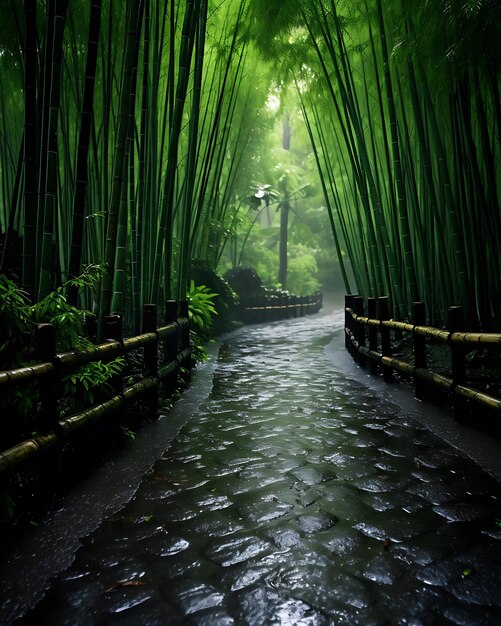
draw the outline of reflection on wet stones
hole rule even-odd
[[[191,614],[206,609],[220,606],[225,596],[213,588],[212,586],[204,584],[197,584],[191,585],[179,583],[170,589],[170,593],[185,614]]]
[[[291,505],[278,502],[257,502],[242,506],[238,508],[239,513],[242,517],[258,523],[268,522],[280,518],[284,516],[292,509]]]
[[[332,333],[332,318],[319,318],[313,323],[307,319],[247,328],[227,338],[220,350],[210,395],[141,484],[135,497],[117,517],[102,525],[77,555],[74,565],[53,584],[51,606],[43,624],[118,623],[138,624],[244,626],[293,625],[380,626],[384,624],[414,626],[501,624],[499,601],[501,545],[498,486],[468,461],[358,383],[337,372],[323,350]],[[140,577],[147,584],[103,595],[104,585]]]
[[[366,578],[378,584],[385,585],[389,585],[393,584],[403,576],[406,570],[399,564],[392,561],[388,554],[384,554],[376,557],[369,562],[362,575]]]
[[[221,566],[226,567],[261,556],[270,550],[272,546],[267,542],[251,536],[252,537],[242,537],[235,539],[231,539],[227,541],[209,544],[205,550],[206,557]]]
[[[470,521],[486,517],[490,514],[490,510],[484,506],[475,506],[464,503],[445,506],[436,506],[432,508],[437,514],[452,522],[461,521]]]
[[[181,552],[189,547],[189,542],[183,539],[178,539],[173,541],[172,541],[170,545],[161,549],[158,554],[161,557],[172,556]]]
[[[301,530],[306,533],[315,533],[329,529],[339,521],[335,516],[320,512],[318,515],[303,515],[298,518],[298,525]]]
[[[295,546],[301,542],[301,537],[300,533],[288,528],[279,528],[277,529],[269,530],[266,534],[267,537],[273,541],[278,548],[283,549],[291,548]]]
[[[460,605],[448,606],[444,607],[444,616],[451,623],[457,626],[470,626],[474,624],[477,626],[499,626],[499,612],[493,610],[486,606],[482,606],[481,610],[476,606],[462,604]]]

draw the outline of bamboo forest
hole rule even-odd
[[[501,624],[501,462],[498,455],[501,409],[501,2],[494,0],[1,0],[0,53],[0,624],[98,624],[193,625],[485,626]]]

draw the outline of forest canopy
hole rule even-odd
[[[142,304],[186,297],[192,259],[219,270],[247,261],[260,262],[254,251],[266,249],[265,240],[278,252],[278,212],[283,230],[290,210],[289,272],[314,278],[317,259],[312,248],[328,247],[335,253],[346,291],[369,296],[390,295],[394,316],[407,318],[414,300],[426,301],[430,320],[440,322],[450,304],[463,304],[471,322],[489,326],[500,318],[501,220],[499,201],[501,116],[499,88],[501,7],[496,0],[276,0],[108,0],[13,0],[0,25],[0,216],[2,272],[14,277],[34,302],[90,267],[100,276],[92,289],[67,286],[67,301],[106,315],[111,311],[123,314],[131,327],[138,327]],[[258,211],[275,202],[275,222],[253,226],[252,198],[259,200]],[[330,228],[330,241],[320,235],[319,211]],[[285,144],[283,129],[287,119],[292,125],[290,145]],[[277,267],[277,282],[286,284]]]

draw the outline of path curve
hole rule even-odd
[[[244,329],[227,337],[220,346],[210,393],[142,481],[130,502],[108,518],[85,539],[72,566],[56,578],[46,599],[20,623],[88,625],[92,624],[323,625],[445,624],[492,625],[501,623],[501,517],[499,484],[463,454],[429,432],[427,428],[333,362],[327,349],[341,320],[340,313]]]

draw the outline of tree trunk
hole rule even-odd
[[[68,272],[71,279],[79,275],[81,261],[85,203],[88,173],[88,158],[93,109],[94,90],[101,19],[101,0],[94,0],[91,4],[86,68],[80,131],[77,156],[77,160],[73,202],[72,237]],[[78,289],[75,285],[68,289],[67,297],[70,304],[77,307]]]
[[[23,287],[33,301],[35,297],[36,245],[36,195],[37,191],[36,124],[37,117],[36,96],[37,53],[36,0],[25,0],[25,35],[24,58],[24,97],[25,101],[24,120],[24,146],[23,150],[24,170],[24,224],[22,270],[22,279]]]

